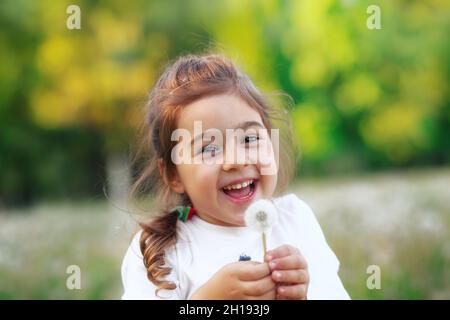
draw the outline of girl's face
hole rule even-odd
[[[277,181],[277,170],[272,170],[269,175],[266,169],[269,164],[276,168],[276,164],[273,146],[260,115],[240,98],[232,94],[221,94],[200,99],[184,107],[179,115],[177,128],[190,133],[188,146],[200,132],[200,138],[197,143],[193,143],[190,152],[191,163],[176,164],[176,178],[170,182],[173,191],[180,193],[186,192],[189,196],[198,215],[204,220],[214,224],[228,226],[244,226],[244,212],[251,203],[262,198],[269,198],[273,195]],[[228,144],[233,138],[227,138],[227,130],[233,129],[234,139],[234,145]],[[213,138],[206,132],[211,132],[222,133],[222,139]],[[201,131],[198,130],[199,122],[201,120]],[[247,156],[241,157],[246,152]],[[177,146],[184,142],[180,141]]]

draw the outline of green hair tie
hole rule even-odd
[[[185,222],[191,218],[195,213],[195,209],[193,207],[189,206],[177,206],[170,211],[173,212],[177,214],[179,220]]]

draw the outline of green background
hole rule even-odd
[[[133,169],[127,166],[127,154],[148,93],[166,63],[181,54],[214,51],[229,55],[264,92],[284,91],[293,98],[292,117],[296,142],[300,145],[301,155],[290,190],[312,205],[332,246],[341,261],[341,277],[353,298],[450,298],[449,198],[450,116],[449,81],[450,73],[449,2],[441,0],[403,1],[255,1],[148,1],[55,1],[7,0],[0,3],[0,298],[116,298],[120,296],[120,262],[135,227],[130,222],[123,196],[126,186],[120,185]],[[83,276],[83,289],[67,291],[65,269],[70,264],[80,265]],[[374,263],[382,269],[382,290],[368,290],[366,286],[366,268]],[[66,29],[67,6],[76,3],[81,9],[81,30]],[[381,8],[381,29],[370,30],[366,24],[370,15],[366,10],[373,3]]]

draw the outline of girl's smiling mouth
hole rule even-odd
[[[256,192],[256,189],[258,185],[258,179],[241,179],[239,183],[230,184],[220,189],[226,195],[227,199],[234,203],[240,204],[245,203],[252,201]]]

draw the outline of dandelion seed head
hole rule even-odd
[[[246,226],[251,228],[258,232],[267,232],[277,221],[278,216],[277,211],[273,203],[269,200],[265,199],[261,199],[256,201],[249,206],[246,211],[244,218]]]

